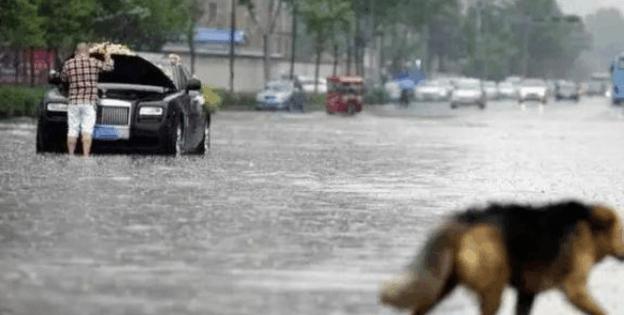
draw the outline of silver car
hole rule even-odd
[[[526,79],[522,81],[519,90],[519,102],[522,103],[528,101],[537,101],[546,104],[548,101],[548,87],[545,81],[541,79]]]
[[[498,88],[496,82],[490,81],[485,81],[483,84],[483,88],[485,93],[488,100],[495,100],[499,98],[499,93]]]
[[[513,83],[509,82],[500,82],[498,85],[498,94],[499,98],[504,99],[517,99],[518,95],[518,90],[516,86]]]
[[[418,101],[447,101],[450,96],[450,92],[448,88],[438,81],[425,81],[417,86],[415,89],[415,99]]]
[[[455,89],[452,94],[451,99],[451,108],[455,109],[460,106],[467,105],[475,105],[482,109],[486,108],[487,101],[485,93],[483,89],[481,81],[476,79],[463,79],[455,81]]]

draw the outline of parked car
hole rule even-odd
[[[296,111],[294,110],[304,111],[304,97],[302,89],[297,86],[294,81],[284,80],[270,81],[263,90],[257,93],[256,100],[256,109],[260,110],[267,109]]]
[[[587,83],[587,88],[585,92],[587,96],[606,96],[606,93],[609,89],[609,82],[606,82],[598,80],[592,80],[588,82]]]
[[[483,83],[483,88],[485,93],[488,100],[494,100],[499,98],[499,94],[498,89],[496,82],[490,81],[486,81],[484,82]]]
[[[312,94],[315,93],[315,89],[316,87],[316,92],[320,94],[326,94],[327,92],[327,83],[326,79],[322,78],[319,78],[316,82],[313,77],[307,77],[303,76],[298,78],[301,84],[304,93],[308,94]]]
[[[579,85],[574,82],[566,81],[559,81],[556,83],[555,94],[555,98],[557,101],[564,100],[570,100],[579,101],[580,97],[580,89]]]
[[[522,103],[528,101],[538,101],[544,104],[546,104],[548,100],[548,89],[547,85],[545,81],[541,79],[524,79],[520,85],[519,92],[519,102]]]
[[[487,101],[485,93],[482,87],[481,81],[476,79],[461,79],[455,81],[455,89],[452,94],[451,99],[451,108],[455,110],[458,106],[465,105],[475,105],[482,109],[486,108]]]
[[[208,148],[210,141],[210,115],[203,103],[203,97],[198,97],[202,86],[200,81],[192,77],[186,67],[179,64],[173,65],[169,63],[156,64],[136,55],[112,55],[115,65],[114,70],[100,74],[98,87],[100,96],[96,106],[96,123],[93,135],[95,152],[112,150],[117,151],[148,152],[171,155],[180,154],[204,154]],[[51,72],[49,82],[54,86],[45,95],[38,109],[36,148],[38,152],[66,152],[67,116],[67,86],[61,82],[59,72]],[[92,54],[93,57],[102,59],[101,55]]]
[[[393,81],[389,81],[384,84],[384,89],[386,93],[391,101],[397,101],[400,99],[401,95],[401,88],[397,81],[391,80]]]
[[[425,81],[416,86],[415,91],[415,101],[448,101],[450,96],[451,91],[444,85],[438,81],[433,80],[431,81]]]
[[[498,85],[498,92],[499,98],[504,99],[517,99],[518,97],[518,90],[514,84],[510,82],[500,82]]]

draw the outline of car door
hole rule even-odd
[[[188,91],[186,88],[188,82],[192,77],[189,70],[184,65],[178,65],[178,70],[180,78],[180,84],[184,87],[187,112],[187,129],[186,138],[189,150],[198,146],[204,135],[204,128],[205,118],[203,114],[203,98],[200,91]]]

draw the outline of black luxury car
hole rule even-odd
[[[172,155],[183,154],[204,154],[210,145],[210,113],[205,109],[200,80],[192,78],[186,67],[179,65],[153,63],[139,56],[131,55],[113,55],[115,66],[114,71],[101,73],[99,78],[96,126],[93,134],[94,143],[93,152],[136,152]],[[67,114],[66,85],[62,83],[58,72],[51,72],[49,80],[54,87],[47,92],[39,106],[36,148],[38,152],[66,152]]]

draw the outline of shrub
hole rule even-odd
[[[325,94],[315,94],[311,93],[313,94],[308,94],[306,95],[305,110],[308,111],[321,110],[325,110],[326,96]]]
[[[20,86],[2,85],[0,88],[0,118],[6,118],[20,116],[35,116],[37,111],[37,106],[41,101],[45,92],[45,87],[26,87]]]
[[[364,99],[365,104],[372,105],[379,105],[387,103],[389,99],[389,97],[386,91],[383,87],[373,87],[369,89],[365,92]]]
[[[205,100],[205,105],[207,110],[212,113],[218,111],[222,104],[222,99],[220,95],[213,89],[208,86],[203,86],[202,89],[202,93]]]
[[[256,99],[256,93],[248,92],[240,92],[230,93],[224,89],[214,91],[220,96],[222,100],[222,108],[236,109],[234,108],[243,109],[252,109],[255,107]]]

